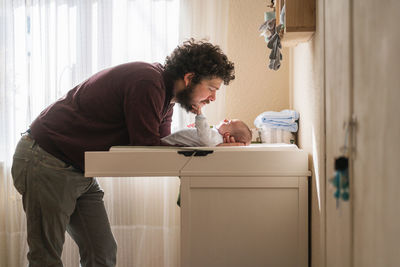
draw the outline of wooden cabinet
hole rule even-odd
[[[294,46],[301,42],[306,42],[311,39],[316,29],[316,0],[276,0],[275,8],[276,14],[276,25],[282,23],[280,16],[281,16],[282,8],[285,7],[285,19],[284,23],[285,27],[281,35],[281,42],[283,46]]]

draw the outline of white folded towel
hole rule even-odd
[[[284,130],[293,132],[297,132],[298,128],[297,122],[295,121],[299,119],[299,113],[294,110],[283,110],[279,112],[271,111],[264,112],[257,116],[253,124],[258,128],[266,127],[271,128],[276,128]]]

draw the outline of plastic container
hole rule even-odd
[[[282,129],[272,128],[262,127],[264,128],[258,128],[260,136],[261,142],[264,143],[280,143],[295,144],[295,136],[292,132],[283,130]]]

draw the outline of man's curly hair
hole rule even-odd
[[[172,76],[173,80],[183,79],[185,74],[190,73],[195,73],[191,81],[192,84],[197,84],[204,79],[209,79],[218,78],[222,79],[225,85],[228,85],[230,81],[235,79],[234,70],[234,63],[228,60],[227,56],[222,51],[219,46],[210,43],[205,41],[196,41],[192,38],[191,38],[175,49],[170,56],[167,56],[165,62],[165,72]]]

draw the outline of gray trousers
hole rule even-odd
[[[111,231],[103,200],[104,193],[97,182],[95,178],[85,178],[81,172],[43,150],[27,133],[21,139],[17,145],[13,160],[12,173],[15,187],[22,196],[24,208],[27,220],[27,239],[29,247],[28,257],[29,267],[63,266],[61,259],[62,250],[65,238],[65,231],[67,231],[79,247],[81,265],[85,267],[104,266],[115,266],[117,246]]]

